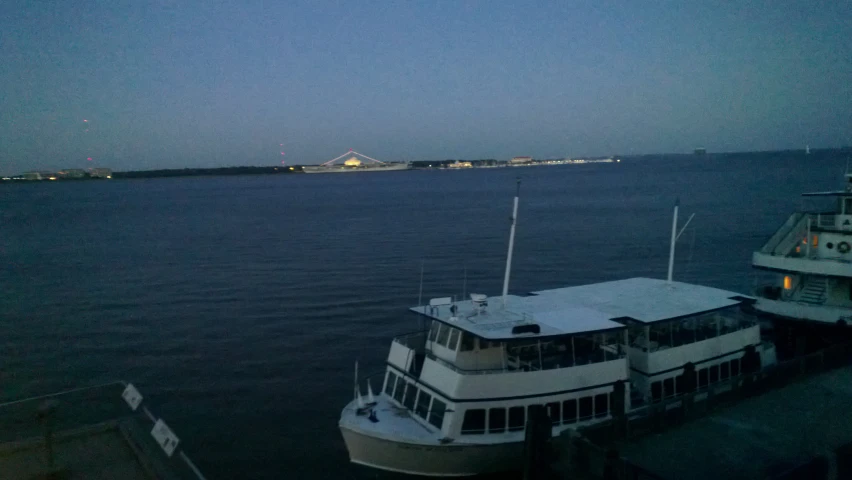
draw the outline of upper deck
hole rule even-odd
[[[852,194],[852,174],[846,174],[850,185],[846,190],[806,193],[802,196],[813,198],[836,198],[836,209],[829,211],[806,211],[793,213],[787,220],[760,249],[753,254],[753,267],[771,270],[840,277],[852,277],[852,269],[849,264],[852,260]]]
[[[501,297],[488,297],[472,294],[472,299],[453,303],[450,299],[437,299],[429,305],[414,307],[411,310],[465,331],[475,336],[488,340],[502,340],[518,338],[584,334],[613,331],[625,328],[623,320],[652,323],[684,317],[736,305],[751,299],[738,294],[710,287],[646,278],[632,278],[622,280],[533,292],[526,296],[509,295],[504,309]]]

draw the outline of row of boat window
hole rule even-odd
[[[451,350],[455,351],[458,346],[461,351],[469,351],[474,350],[475,340],[473,336],[457,329],[437,322],[432,322],[429,334],[429,341],[434,342]]]
[[[696,371],[696,386],[699,390],[708,386],[708,385],[727,380],[740,374],[740,359],[736,358],[729,361],[707,367]],[[665,398],[673,397],[684,393],[683,382],[683,375],[680,375],[651,383],[651,397],[653,402],[658,402]]]
[[[441,430],[446,409],[446,404],[437,398],[433,398],[430,394],[420,389],[415,385],[406,381],[403,377],[399,376],[392,372],[388,372],[385,387],[385,393],[391,397],[411,411],[437,428]]]
[[[465,412],[461,433],[468,434],[499,433],[521,431],[525,429],[527,413],[530,406],[516,406],[507,408],[493,408],[487,409],[470,409]],[[566,425],[594,418],[606,417],[609,413],[612,393],[595,395],[544,404],[553,426]]]
[[[636,348],[640,348],[644,351],[655,351],[677,347],[716,337],[754,326],[754,319],[736,307],[729,309],[680,320],[655,324],[648,327],[641,325],[635,325],[628,329],[629,344]],[[648,338],[644,337],[646,327],[648,332]]]

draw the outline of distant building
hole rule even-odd
[[[39,172],[26,172],[21,175],[21,177],[25,180],[42,180],[43,178],[42,174]]]
[[[705,148],[697,148],[694,150],[694,154],[697,155],[704,155],[707,153]]]
[[[454,163],[448,164],[447,167],[450,168],[472,168],[473,166],[472,162],[468,161],[457,161]]]
[[[112,178],[112,170],[109,168],[92,168],[88,174],[93,178],[105,178],[109,179]]]
[[[520,157],[515,157],[511,159],[509,163],[512,164],[525,164],[532,163],[533,161],[532,157],[526,156],[518,156]]]
[[[57,172],[57,175],[59,178],[72,179],[84,178],[88,176],[85,170],[81,169],[65,169]]]

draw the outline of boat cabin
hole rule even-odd
[[[678,380],[688,362],[696,369],[698,390],[741,373],[739,361],[747,348],[762,345],[757,321],[740,308],[752,299],[731,292],[708,287],[644,278],[633,279],[534,292],[526,296],[507,296],[505,309],[500,298],[488,298],[473,293],[470,300],[453,302],[451,298],[433,299],[430,304],[411,309],[431,319],[429,330],[397,337],[391,345],[384,391],[403,407],[423,410],[422,423],[431,423],[430,406],[417,407],[419,397],[440,402],[443,433],[452,436],[479,429],[465,423],[465,412],[495,409],[508,409],[536,404],[547,405],[556,428],[610,415],[616,382],[625,382],[624,408],[686,393]],[[479,433],[489,432],[487,420]]]

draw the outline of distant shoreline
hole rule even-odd
[[[158,178],[189,177],[194,176],[233,176],[237,175],[304,174],[303,165],[292,166],[241,166],[206,168],[187,168],[121,171],[112,172],[111,179]],[[685,153],[614,155],[610,157],[589,157],[584,161],[566,163],[596,163],[605,158],[640,161],[650,158],[695,158],[705,161],[715,158],[728,158],[744,156],[783,154],[806,154],[801,150],[774,150],[770,151],[736,152],[710,152],[700,155]],[[469,160],[453,160],[420,161],[410,161],[410,170],[428,170],[453,169],[461,163],[468,163],[467,169],[502,167],[519,167],[545,165],[551,165],[561,160],[549,159],[535,160],[531,163],[520,165],[510,165],[509,162],[491,159]],[[103,180],[103,178],[91,177],[76,178],[48,177],[37,180],[21,180],[19,176],[4,177],[0,184],[15,183],[30,183],[34,181],[70,181]],[[823,155],[832,153],[849,155],[852,151],[852,147],[838,147],[840,148],[810,149],[810,156]]]

